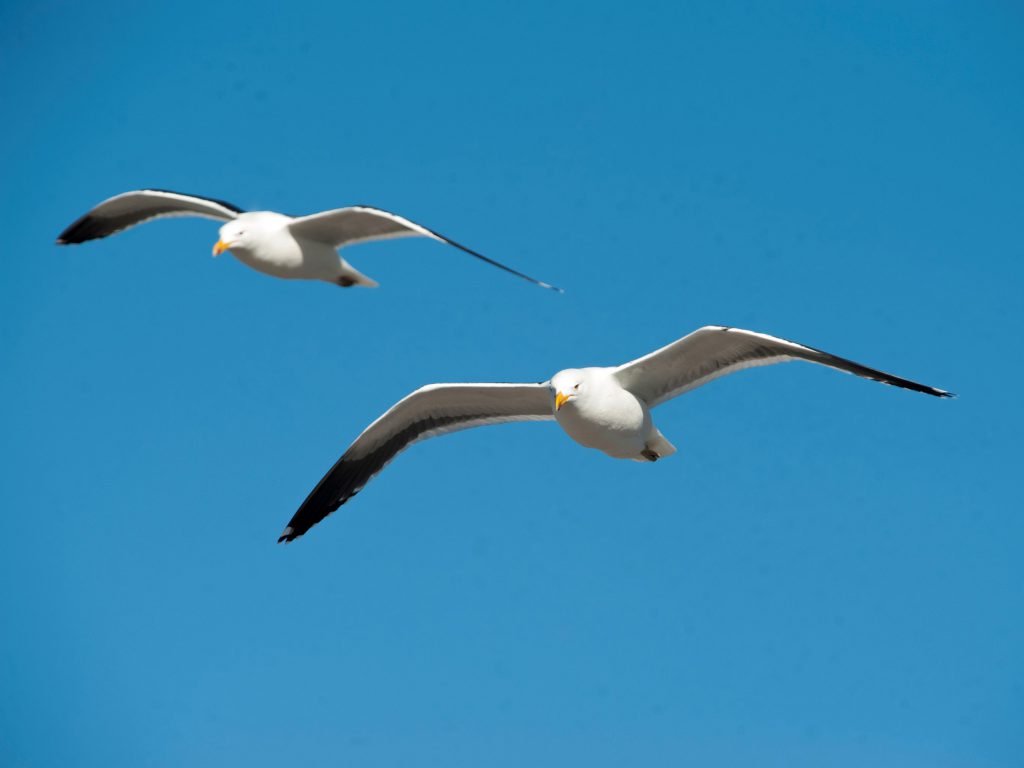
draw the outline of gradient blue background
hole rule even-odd
[[[1024,758],[1024,521],[1020,477],[1024,14],[1015,3],[580,4],[516,3],[172,4],[160,9],[100,3],[7,3],[0,11],[0,153],[4,246],[0,302],[0,510],[0,764],[7,766],[398,766],[647,765],[1014,766]],[[403,455],[355,501],[288,548],[274,542],[297,505],[360,429],[398,398],[423,383],[450,380],[543,380],[562,367],[623,362],[712,322],[782,335],[962,394],[948,403],[799,364],[741,373],[658,409],[655,417],[680,454],[656,466],[614,461],[576,446],[552,424],[486,428],[427,443]],[[568,290],[564,297],[534,288],[431,241],[405,241],[353,248],[346,256],[383,286],[374,291],[276,281],[209,254],[217,226],[201,219],[159,222],[80,248],[55,248],[55,234],[99,199],[140,186],[166,187],[299,214],[359,202],[389,207]]]

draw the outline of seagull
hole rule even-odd
[[[379,284],[355,269],[336,252],[339,248],[358,243],[405,237],[427,237],[455,247],[474,257],[542,287],[562,293],[561,289],[528,276],[460,244],[436,232],[396,214],[370,206],[352,206],[296,217],[269,211],[247,212],[225,201],[164,190],[146,189],[122,193],[101,202],[65,229],[57,238],[57,245],[77,244],[106,237],[153,219],[183,216],[194,216],[227,222],[219,230],[220,237],[212,249],[214,257],[228,251],[244,264],[262,273],[285,279],[321,280],[344,287],[358,286],[375,287]]]
[[[561,370],[548,381],[535,384],[489,383],[446,383],[423,386],[395,404],[364,431],[310,493],[282,533],[278,542],[292,542],[350,499],[403,450],[424,439],[474,427],[507,422],[555,420],[574,441],[615,458],[651,462],[673,455],[677,450],[652,423],[651,408],[727,374],[747,368],[803,360],[887,384],[942,398],[955,397],[952,393],[904,379],[801,344],[761,333],[723,326],[706,326],[656,351],[618,367],[595,367]]]

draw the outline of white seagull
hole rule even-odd
[[[244,264],[262,273],[285,279],[319,280],[347,287],[355,285],[375,287],[379,284],[356,270],[337,253],[339,248],[358,243],[405,237],[427,237],[455,247],[483,261],[542,287],[561,292],[559,288],[535,279],[468,248],[436,232],[388,211],[366,206],[351,206],[298,217],[267,211],[247,212],[225,201],[163,190],[145,189],[119,194],[100,203],[65,229],[57,238],[58,245],[76,244],[105,237],[153,219],[182,216],[193,216],[225,221],[213,250],[214,257],[227,250]]]
[[[559,371],[550,381],[534,384],[470,383],[432,384],[417,390],[395,404],[362,433],[312,491],[284,529],[279,541],[293,541],[354,496],[401,451],[420,440],[477,426],[516,421],[556,420],[574,441],[617,458],[654,462],[677,451],[652,423],[651,408],[722,376],[747,368],[797,360],[805,360],[876,381],[940,397],[954,397],[951,393],[897,377],[807,346],[760,333],[722,326],[706,326],[663,348],[618,367],[594,367]]]

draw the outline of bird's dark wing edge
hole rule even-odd
[[[466,414],[449,416],[429,416],[410,424],[384,441],[366,455],[353,456],[354,448],[350,448],[335,464],[311,492],[291,519],[279,538],[278,542],[290,542],[303,535],[311,528],[358,494],[371,478],[378,473],[400,453],[412,444],[434,432],[445,432],[498,421],[493,414]]]
[[[564,289],[527,275],[480,253],[432,229],[393,212],[376,206],[362,205],[357,205],[352,207],[381,213],[393,217],[407,221],[434,236],[439,240],[464,252],[480,260],[541,287],[560,293],[564,293]]]
[[[956,394],[872,368],[848,359],[834,355],[812,347],[807,347],[814,355],[800,355],[807,361],[820,363],[855,375],[881,383],[906,389],[942,398],[956,398]]]
[[[651,406],[657,405],[727,374],[747,368],[795,360],[810,362],[881,383],[942,398],[953,398],[955,394],[881,371],[842,357],[780,337],[728,326],[706,326],[662,348],[619,367],[617,375],[646,399]],[[736,337],[737,348],[707,349],[701,345],[719,335]]]
[[[99,204],[76,220],[61,232],[56,241],[58,245],[78,244],[112,235],[131,227],[159,217],[177,214],[184,215],[195,212],[184,209],[171,198],[161,203],[158,197],[150,200],[147,205],[136,210],[115,214],[105,214],[99,211],[104,204],[116,198],[111,198]],[[150,188],[136,191],[144,194],[148,192],[194,198],[220,206],[236,214],[245,213],[243,209],[223,200],[169,190]]]

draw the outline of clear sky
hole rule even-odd
[[[5,3],[0,10],[0,190],[5,235],[0,300],[0,616],[0,764],[7,766],[750,766],[1013,766],[1024,756],[1024,519],[1020,478],[1024,135],[1024,14],[1017,3],[452,3],[203,3]],[[356,499],[292,546],[275,539],[307,492],[367,423],[409,390],[433,381],[541,381],[563,367],[623,363],[708,323],[772,332],[961,394],[946,402],[801,364],[742,372],[657,409],[656,421],[680,453],[656,466],[616,461],[577,446],[552,423],[488,427],[424,443],[403,454]],[[432,241],[355,246],[346,254],[380,289],[279,282],[210,253],[217,225],[205,220],[163,221],[74,249],[52,245],[62,227],[106,196],[145,185],[211,195],[247,208],[303,213],[362,202],[395,210],[567,290],[563,297],[531,286]]]

